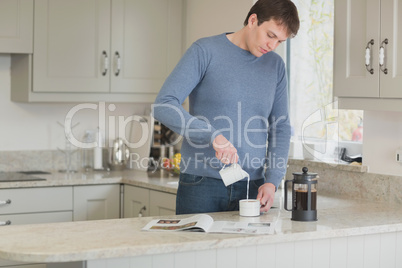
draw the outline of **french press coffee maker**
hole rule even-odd
[[[292,212],[292,220],[297,221],[317,221],[317,209],[316,205],[317,201],[317,173],[308,173],[308,168],[303,166],[302,173],[299,172],[293,173],[294,179],[292,180],[287,180],[285,183],[284,202],[284,206],[285,210]],[[292,183],[292,209],[290,210],[288,209],[287,200],[287,188],[288,183]]]

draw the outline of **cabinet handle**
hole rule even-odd
[[[2,226],[11,225],[11,221],[9,220],[8,220],[4,222],[0,221],[0,226]]]
[[[11,204],[11,200],[9,199],[5,200],[4,202],[4,200],[0,200],[0,205],[4,205]]]
[[[104,58],[104,66],[102,74],[104,77],[107,73],[109,64],[109,59],[107,54],[106,51],[103,51],[102,54]]]
[[[138,216],[138,217],[142,217],[143,216],[143,212],[146,211],[146,206],[143,206],[140,210]]]
[[[120,72],[121,68],[121,58],[118,51],[116,51],[115,54],[115,62],[116,66],[115,64],[116,67],[115,76],[118,76]]]
[[[372,38],[367,44],[365,52],[365,65],[367,70],[370,74],[374,74],[374,71],[372,67],[371,58],[371,49],[374,44],[374,40]]]
[[[388,73],[388,69],[385,66],[385,56],[386,50],[385,52],[385,47],[388,43],[388,39],[384,39],[384,40],[381,44],[379,54],[379,60],[380,70],[383,71],[384,74],[386,74]]]

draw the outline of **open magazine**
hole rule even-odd
[[[197,231],[211,233],[228,233],[251,234],[273,234],[274,230],[274,226],[273,222],[258,222],[254,223],[250,222],[217,221],[214,221],[212,217],[206,214],[200,214],[188,218],[180,219],[156,219],[149,222],[142,230],[147,231]]]

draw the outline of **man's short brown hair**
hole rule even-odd
[[[289,0],[258,0],[251,8],[244,22],[245,27],[248,23],[249,17],[253,14],[257,14],[258,25],[260,25],[264,22],[272,19],[280,25],[282,25],[287,29],[288,37],[295,37],[300,27],[300,23],[297,9],[293,2]]]

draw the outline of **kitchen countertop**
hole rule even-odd
[[[165,192],[176,194],[177,190],[178,175],[174,175],[171,173],[164,170],[158,170],[154,172],[149,172],[134,170],[124,170],[120,171],[100,171],[68,173],[52,172],[49,174],[45,174],[31,175],[37,177],[44,178],[47,180],[35,181],[26,181],[4,182],[0,182],[0,189],[19,188],[45,187],[66,186],[88,185],[105,184],[114,184],[119,183],[142,187]]]
[[[318,195],[318,222],[298,222],[290,220],[291,214],[283,209],[272,209],[259,217],[240,217],[237,212],[210,213],[215,220],[263,222],[276,222],[274,235],[215,234],[187,232],[146,232],[141,230],[153,217],[135,218],[93,221],[12,226],[0,227],[0,258],[17,261],[30,262],[65,262],[147,255],[200,250],[236,247],[267,244],[351,236],[402,231],[402,208],[396,205],[374,202],[364,202]],[[167,216],[163,218],[179,218],[188,216]]]

